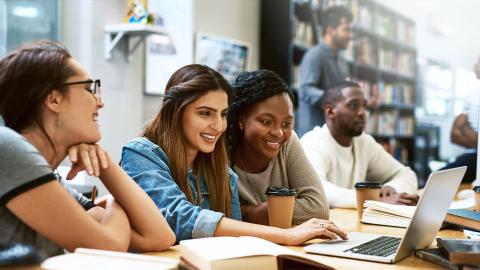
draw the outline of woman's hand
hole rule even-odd
[[[67,179],[70,180],[74,178],[80,171],[86,170],[89,175],[100,176],[100,169],[108,169],[108,160],[109,162],[108,154],[97,144],[89,144],[81,143],[83,144],[74,145],[68,149],[68,154],[69,158],[73,165],[67,176]]]
[[[339,237],[344,240],[348,239],[347,233],[343,231],[339,228],[332,222],[327,220],[313,218],[293,228],[286,230],[284,245],[299,245],[307,241],[315,238],[330,239],[338,239]]]

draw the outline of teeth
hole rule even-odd
[[[216,136],[203,133],[199,134],[203,137],[204,137],[210,140],[214,140],[216,137]]]
[[[280,143],[274,142],[268,142],[266,143],[272,146],[277,147],[281,144]]]

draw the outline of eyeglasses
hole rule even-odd
[[[89,84],[87,85],[89,86],[84,89],[86,90],[92,94],[96,100],[100,102],[101,100],[101,83],[100,79],[92,80],[91,79],[89,80],[80,81],[64,83],[63,86],[73,85],[82,84]]]

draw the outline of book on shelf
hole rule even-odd
[[[303,253],[296,252],[287,248],[259,238],[246,236],[244,237],[217,237],[186,240],[180,241],[180,255],[184,266],[189,269],[199,269],[206,270],[227,269],[234,270],[247,269],[251,270],[302,269],[333,269],[332,267],[325,265]]]
[[[437,238],[437,245],[442,253],[447,257],[452,264],[463,265],[480,265],[480,240],[466,239],[455,239]]]
[[[453,270],[460,270],[461,268],[460,266],[454,265],[450,262],[448,258],[441,252],[439,248],[426,248],[428,249],[423,249],[415,250],[415,256],[420,258],[431,262],[442,266],[448,269]]]
[[[41,268],[47,270],[51,269],[57,270],[78,269],[101,270],[105,269],[126,270],[136,269],[149,270],[162,270],[178,269],[178,260],[157,257],[153,256],[123,252],[108,251],[104,250],[81,248],[76,248],[75,252],[56,256],[47,259],[41,264]]]
[[[475,230],[480,231],[480,212],[473,211],[468,209],[450,209],[447,213],[445,220],[445,222],[457,225],[463,227]]]
[[[378,201],[367,200],[364,204],[364,208],[361,222],[365,223],[398,227],[402,227],[406,228],[409,224],[412,218],[417,206],[395,205],[386,203]],[[473,198],[466,198],[466,199],[455,201],[451,203],[449,212],[453,210],[463,209],[472,207],[475,202]]]

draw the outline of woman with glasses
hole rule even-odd
[[[3,118],[5,126],[0,126],[0,232],[0,242],[7,243],[19,242],[33,245],[45,255],[50,256],[62,253],[64,248],[70,251],[80,247],[125,251],[129,248],[140,251],[158,251],[166,249],[175,242],[174,235],[163,217],[147,195],[111,158],[97,143],[100,139],[98,120],[99,111],[104,105],[100,96],[100,81],[92,79],[79,63],[72,58],[66,48],[56,42],[42,41],[26,45],[12,52],[0,61],[0,114]],[[94,203],[66,185],[64,181],[56,178],[52,171],[68,156],[73,165],[66,179],[72,179],[79,171],[86,170],[88,174],[99,177],[111,194]]]
[[[227,127],[227,111],[231,95],[231,87],[221,74],[206,66],[193,64],[185,66],[174,72],[167,84],[161,109],[143,132],[142,137],[136,138],[123,147],[121,163],[126,172],[146,191],[166,218],[176,235],[178,241],[186,239],[216,236],[256,236],[279,244],[296,245],[317,237],[328,238],[346,237],[345,233],[333,225],[327,230],[320,219],[312,219],[292,229],[284,229],[243,222],[241,219],[237,176],[228,168],[228,164],[224,133]]]

